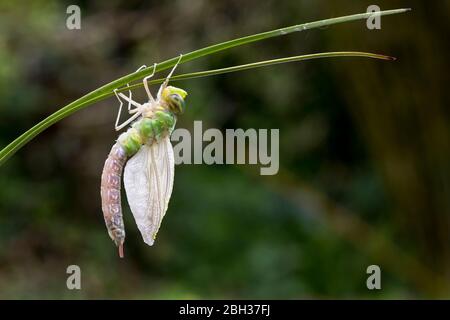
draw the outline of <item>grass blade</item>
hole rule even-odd
[[[331,52],[319,53],[295,56],[288,57],[257,62],[241,65],[230,67],[197,72],[189,73],[173,76],[171,78],[171,83],[173,82],[197,78],[201,78],[216,75],[230,73],[252,69],[269,66],[280,64],[310,60],[324,58],[347,57],[359,57],[368,58],[391,61],[397,60],[394,57],[378,54],[362,52],[355,52],[349,51],[347,52]],[[123,92],[143,87],[143,82],[138,83],[119,89],[118,92]],[[149,85],[160,84],[166,79],[162,78],[161,78],[148,81]],[[100,100],[114,95],[112,92],[99,96]]]

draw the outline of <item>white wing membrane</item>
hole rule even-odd
[[[127,162],[124,172],[124,183],[128,202],[137,225],[142,235],[144,242],[151,246],[153,244],[163,218],[167,210],[173,187],[174,175],[174,158],[173,149],[168,135],[158,143],[154,143],[150,146],[145,145]]]

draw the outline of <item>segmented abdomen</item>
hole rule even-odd
[[[121,202],[121,179],[123,168],[127,160],[127,156],[123,147],[119,143],[113,144],[113,146],[105,162],[101,179],[101,189],[102,209],[108,232],[111,238],[119,248],[119,255],[123,258],[123,245],[125,238],[125,232],[122,213]]]

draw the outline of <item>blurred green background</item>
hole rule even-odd
[[[396,62],[348,58],[309,61],[175,83],[188,91],[187,112],[179,119],[178,127],[192,129],[194,120],[203,120],[203,128],[280,128],[280,170],[277,176],[259,176],[259,166],[177,165],[173,196],[155,245],[149,248],[143,242],[123,196],[126,230],[125,259],[121,260],[106,231],[102,215],[99,192],[100,176],[105,158],[117,136],[113,127],[118,105],[113,97],[68,117],[36,138],[0,168],[0,298],[143,298],[148,299],[219,298],[450,298],[450,123],[448,86],[449,82],[449,1],[376,1],[382,9],[413,7],[410,13],[382,18],[382,30],[367,30],[365,20],[294,34],[234,49],[179,66],[178,74],[306,53],[354,50],[396,55]],[[0,144],[1,148],[52,112],[82,95],[145,64],[149,65],[214,43],[285,26],[365,11],[373,1],[327,1],[323,0],[213,1],[49,1],[0,1]],[[66,29],[66,6],[77,3],[82,9],[82,29],[73,31]],[[66,267],[72,263],[82,267],[82,291],[66,289]],[[368,291],[366,268],[374,263],[382,269],[382,290]]]

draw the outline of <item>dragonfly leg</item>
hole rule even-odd
[[[142,112],[137,112],[127,120],[121,124],[120,125],[116,125],[115,130],[118,131],[120,130],[136,119],[140,116],[141,116]]]
[[[157,63],[154,63],[153,68],[152,74],[145,77],[143,80],[144,87],[148,96],[149,100],[151,103],[155,102],[155,100],[152,95],[149,89],[148,84],[148,79],[149,79],[154,76],[156,68]]]
[[[133,114],[133,113],[137,112],[137,108],[132,109],[131,107],[132,105],[129,101],[128,106],[128,110],[129,114]],[[141,70],[146,68],[148,67],[144,64],[135,71],[135,73],[141,71]],[[128,96],[130,100],[131,98],[132,100],[132,91],[130,90],[128,90],[129,94]],[[127,83],[127,87],[130,87],[129,84],[130,83]]]
[[[147,68],[147,66],[146,65],[142,65],[142,66],[138,68],[135,72],[135,73],[138,72],[143,69]]]
[[[174,72],[181,60],[183,56],[183,54],[180,54],[177,62],[172,69],[161,86],[160,87],[157,96],[158,100],[161,97],[162,91],[166,88],[168,84],[170,79]]]
[[[120,130],[127,125],[132,121],[138,117],[142,112],[142,105],[136,102],[122,93],[117,93],[117,88],[116,90],[115,88],[114,93],[120,104],[119,109],[115,123],[115,130],[118,131]],[[135,113],[135,114],[123,123],[119,125],[119,122],[123,104],[122,98],[123,99],[129,103],[129,112],[131,113]],[[136,108],[132,110],[130,110],[131,105],[135,106]]]
[[[137,112],[140,105],[138,106],[132,102],[132,92],[131,90],[128,90],[128,97],[126,97],[121,93],[117,94],[117,88],[116,90],[115,88],[114,93],[120,104],[118,114],[116,119],[115,126],[116,131],[120,130],[121,126],[118,125],[122,109],[123,103],[123,102],[119,97],[119,96],[125,99],[128,103],[128,107],[127,107],[129,114],[135,113]],[[148,67],[145,65],[140,66],[135,72],[137,72]],[[125,84],[128,88],[130,87],[129,83]],[[135,108],[133,110],[132,107],[134,104]]]

